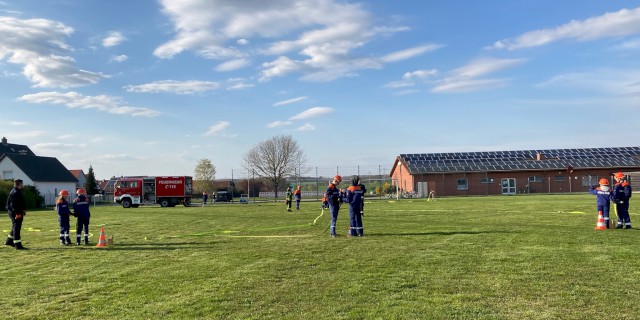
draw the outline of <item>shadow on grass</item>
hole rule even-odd
[[[436,236],[459,235],[468,235],[491,234],[498,234],[502,233],[506,234],[515,232],[511,231],[507,231],[494,230],[490,231],[445,231],[423,232],[401,233],[369,233],[365,234],[365,237],[387,237],[410,236]]]

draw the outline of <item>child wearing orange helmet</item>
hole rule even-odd
[[[331,181],[328,187],[326,192],[327,200],[329,204],[329,208],[331,215],[330,237],[335,237],[339,235],[336,232],[336,225],[339,211],[340,207],[340,203],[342,199],[340,191],[337,187],[342,181],[342,177],[340,175],[336,175]]]
[[[84,230],[84,244],[87,245],[89,244],[89,226],[90,220],[89,199],[88,201],[86,190],[82,188],[76,190],[77,197],[74,201],[73,206],[73,210],[74,214],[77,218],[76,235],[76,245],[80,245],[82,233]]]
[[[617,183],[614,185],[612,199],[616,205],[616,209],[618,217],[616,229],[622,229],[624,224],[624,229],[631,229],[631,223],[628,208],[629,210],[629,200],[631,197],[632,192],[630,184],[626,181],[626,177],[623,172],[618,172],[613,175]]]
[[[60,227],[60,233],[59,237],[61,245],[70,245],[71,241],[69,237],[70,221],[71,210],[70,210],[68,201],[69,193],[67,190],[62,190],[59,192],[59,196],[56,201],[56,210],[58,214],[58,219]]]
[[[301,194],[301,186],[297,186],[297,189],[293,192],[296,203],[296,209],[299,210],[300,210]]]
[[[602,178],[599,182],[599,187],[591,188],[589,192],[594,195],[596,195],[597,205],[598,214],[602,214],[606,228],[609,229],[610,227],[610,200],[612,196],[612,192],[609,186],[609,182],[606,178]]]

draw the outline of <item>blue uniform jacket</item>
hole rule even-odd
[[[335,185],[330,183],[326,192],[328,202],[334,204],[334,205],[339,204],[339,203],[342,199],[340,192],[340,191]]]
[[[56,204],[56,210],[59,216],[63,218],[68,218],[71,213],[68,202],[64,200],[59,200]]]
[[[74,212],[78,217],[83,218],[89,218],[90,216],[89,204],[88,200],[85,195],[80,195],[79,197],[74,200],[73,207]]]
[[[597,206],[611,207],[610,206],[610,201],[612,197],[612,192],[607,186],[606,190],[603,190],[602,187],[596,187],[598,188],[590,189],[590,193],[597,196]]]
[[[362,204],[362,198],[363,192],[362,188],[358,185],[351,185],[347,190],[347,202],[351,204],[353,208],[354,207],[359,208]]]
[[[613,190],[613,196],[612,200],[617,203],[623,204],[624,203],[628,203],[628,202],[631,197],[632,192],[630,184],[625,181],[621,183],[616,183]]]

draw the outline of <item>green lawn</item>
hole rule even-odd
[[[206,207],[145,208],[92,207],[92,247],[59,247],[57,218],[54,211],[31,212],[27,215],[23,229],[23,239],[30,250],[19,252],[3,245],[0,249],[1,318],[22,319],[51,318],[85,319],[182,319],[189,318],[272,319],[640,319],[640,230],[596,230],[595,197],[587,195],[534,195],[521,196],[450,198],[427,202],[423,200],[375,201],[366,204],[365,238],[347,238],[348,212],[346,205],[341,211],[337,228],[342,237],[330,238],[326,229],[329,222],[328,210],[313,226],[312,221],[320,214],[319,203],[303,202],[301,211],[287,213],[284,203],[211,205]],[[107,248],[94,248],[101,224],[109,235],[113,235],[115,244]],[[640,228],[636,205],[632,201],[632,221]],[[0,222],[4,236],[10,225],[6,216]]]

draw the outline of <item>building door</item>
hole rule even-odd
[[[516,194],[516,179],[514,178],[505,178],[501,180],[502,190],[502,194]]]

